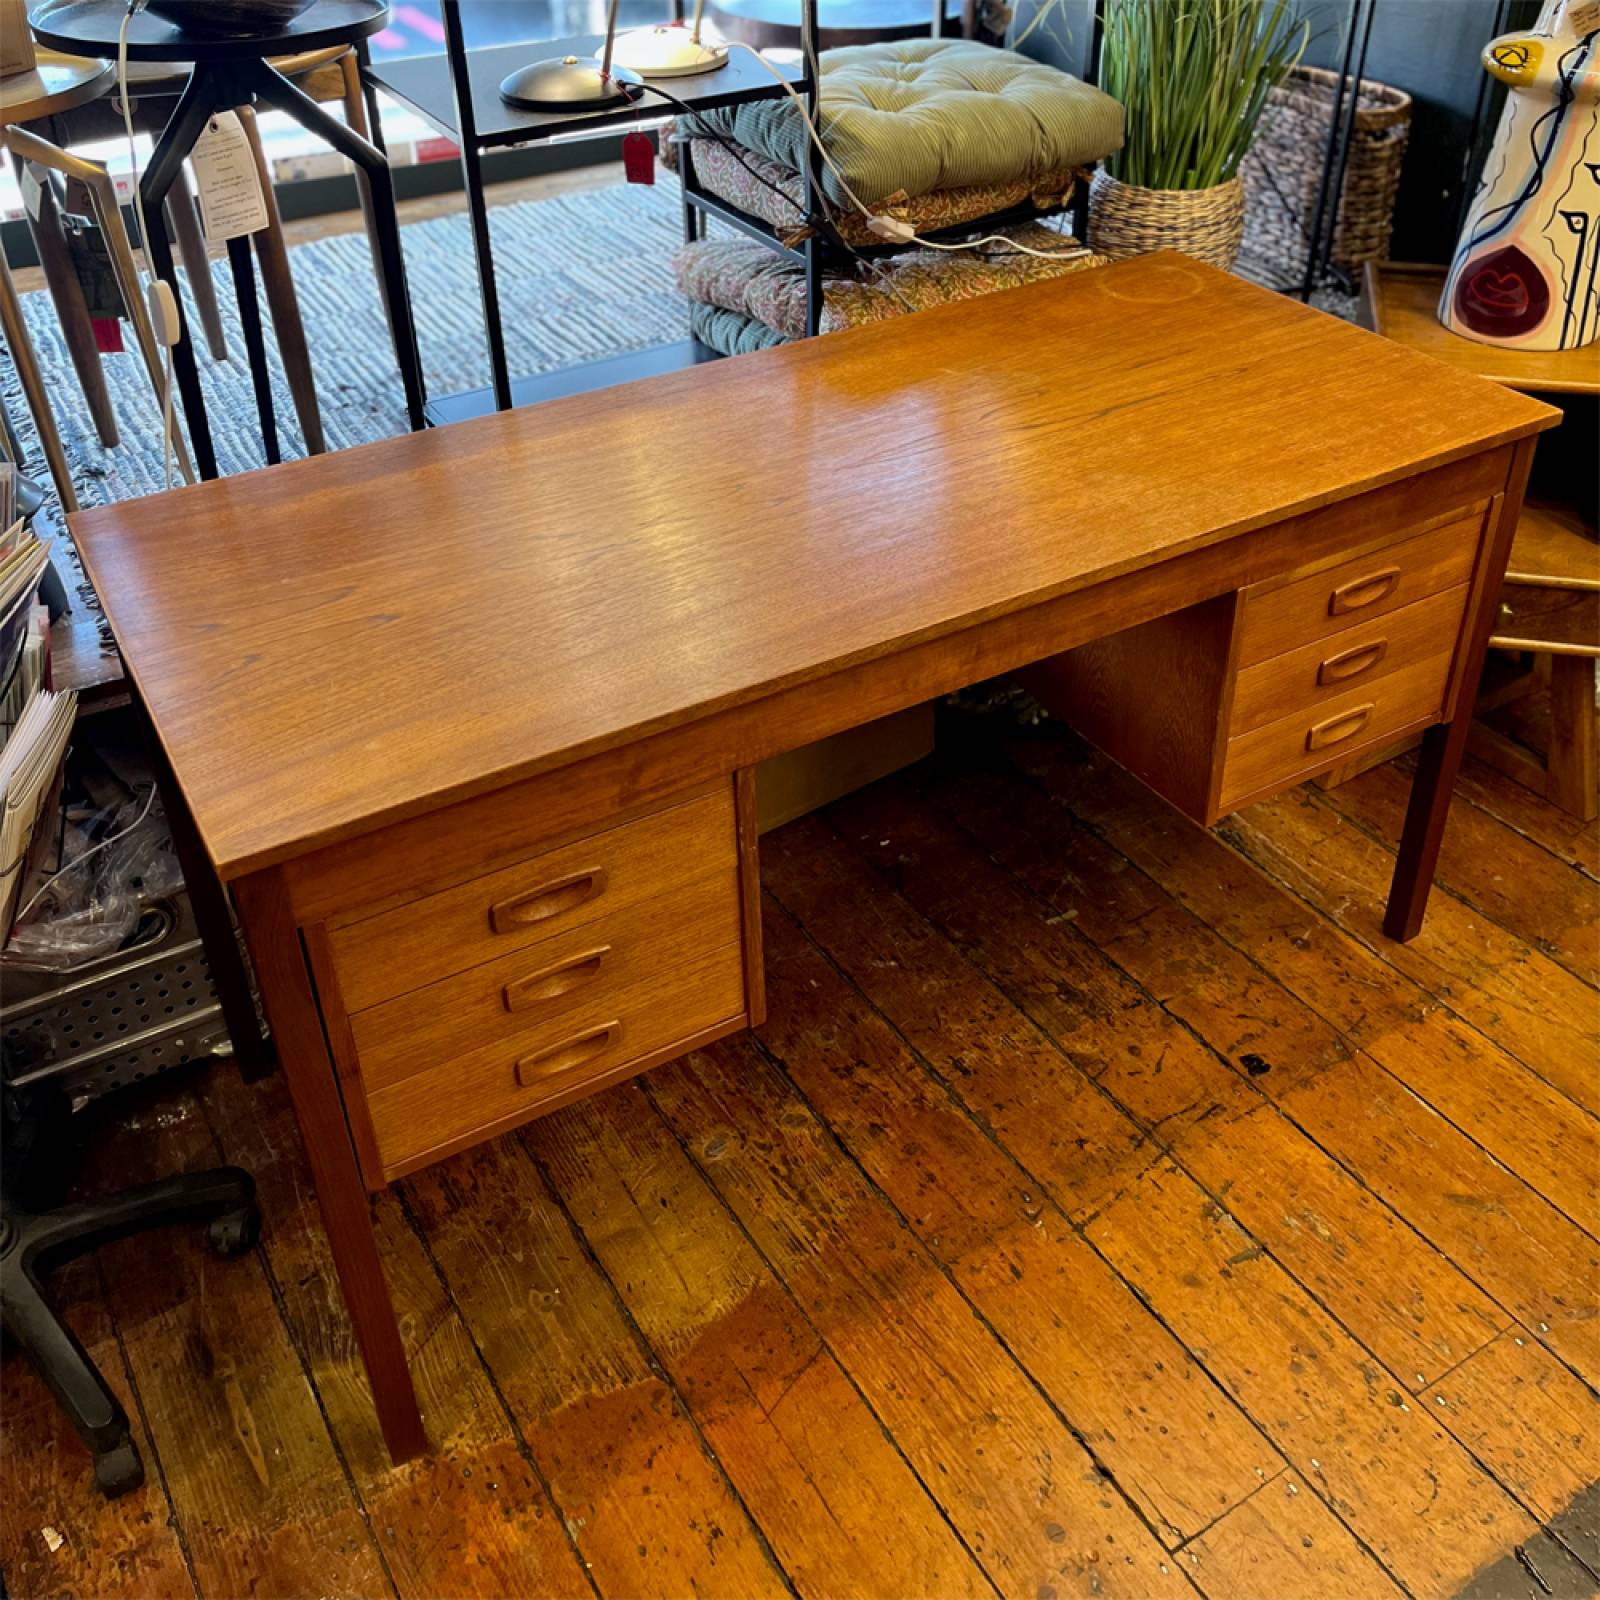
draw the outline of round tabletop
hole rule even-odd
[[[49,52],[39,51],[35,70],[0,78],[0,125],[32,121],[67,111],[97,98],[110,89],[115,66],[111,61],[71,56],[52,56]]]
[[[239,37],[211,37],[190,32],[176,22],[145,9],[133,18],[128,35],[129,61],[162,62],[218,61],[288,55],[349,43],[379,31],[388,20],[387,0],[316,0],[313,5],[286,24]],[[115,56],[126,7],[124,0],[66,0],[40,7],[31,19],[36,40],[50,48],[68,53]]]

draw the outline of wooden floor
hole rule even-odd
[[[256,1173],[269,1231],[252,1258],[216,1262],[188,1230],[112,1246],[56,1280],[81,1334],[129,1405],[151,1473],[145,1491],[108,1505],[32,1372],[4,1362],[3,1562],[11,1596],[1016,1596],[1018,1600],[1203,1595],[1215,1600],[1575,1596],[1600,1590],[1596,1175],[1600,835],[1469,762],[1426,929],[1411,947],[1386,943],[1377,922],[1409,771],[1402,761],[1330,794],[1308,787],[1202,833],[1067,735],[989,720],[947,726],[934,760],[768,837],[763,852],[771,1018],[755,1039],[725,1043],[423,1173],[375,1204],[436,1458],[391,1469],[378,1441],[281,1081],[244,1088],[228,1068],[109,1104],[93,1155],[98,1186],[233,1159]]]

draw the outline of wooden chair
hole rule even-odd
[[[105,167],[69,154],[19,124],[57,115],[103,93],[112,71],[109,63],[40,55],[32,69],[0,79],[0,143],[11,155],[20,173],[31,172],[38,182],[38,216],[29,218],[68,346],[103,444],[117,444],[116,424],[102,375],[88,311],[61,227],[52,175],[80,182],[88,195],[93,218],[106,240],[112,271],[159,406],[164,386],[162,357],[154,335],[115,189]],[[51,409],[9,271],[0,260],[0,318],[62,507],[74,511],[77,502]],[[180,434],[174,440],[182,475],[193,476]]]

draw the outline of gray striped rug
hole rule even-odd
[[[682,239],[676,183],[646,187],[624,185],[493,208],[491,218],[509,363],[513,375],[532,374],[681,339],[688,333],[687,305],[673,286],[669,260]],[[335,449],[400,433],[407,429],[403,397],[364,232],[295,246],[291,261],[310,346],[327,444]],[[42,292],[21,298],[80,500],[86,505],[128,498],[161,488],[159,416],[141,362],[132,351],[102,359],[123,437],[115,449],[100,448],[49,301]],[[444,394],[488,383],[488,363],[469,227],[464,213],[409,224],[401,232],[429,394]],[[201,372],[220,471],[230,474],[263,464],[264,456],[226,260],[213,265],[231,355],[215,363],[200,343]],[[9,353],[0,345],[0,384],[33,476],[47,480]],[[303,454],[303,444],[269,329],[267,341],[284,456]]]

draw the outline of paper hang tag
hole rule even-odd
[[[1577,36],[1582,38],[1600,29],[1600,0],[1570,0],[1567,16]]]
[[[205,235],[215,243],[260,231],[268,225],[267,206],[253,154],[238,116],[234,110],[215,114],[206,123],[189,157],[196,183]]]
[[[626,180],[633,184],[653,185],[655,180],[655,147],[649,135],[638,131],[627,133],[622,142],[622,151]]]

